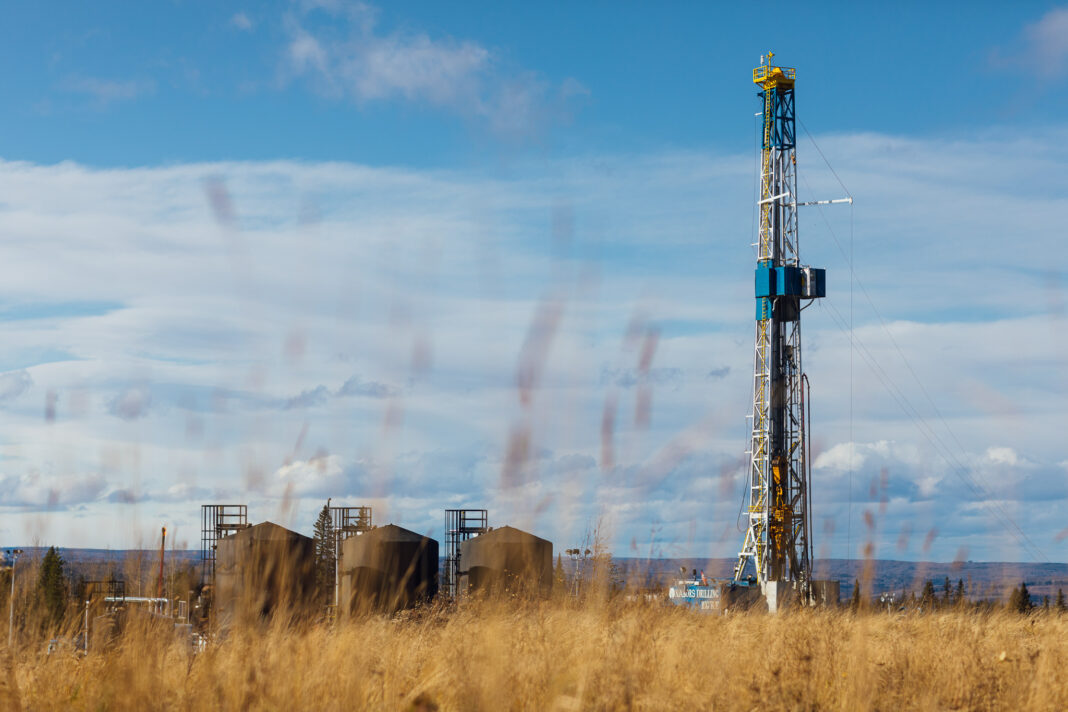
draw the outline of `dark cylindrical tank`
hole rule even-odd
[[[496,528],[472,538],[462,543],[459,566],[461,576],[459,589],[466,594],[481,591],[504,591],[520,594],[548,596],[551,592],[553,582],[552,543],[535,535],[507,526]]]
[[[350,614],[370,611],[393,612],[430,600],[438,592],[439,546],[437,541],[391,524],[374,528],[344,540],[341,544],[340,572],[341,588],[339,601],[342,612]]]
[[[316,588],[314,558],[314,540],[270,522],[262,522],[217,541],[213,608],[217,622],[224,625],[235,620],[248,620],[266,617],[279,613],[302,615],[315,612]]]
[[[833,607],[838,605],[840,600],[840,582],[836,580],[811,580],[813,598],[816,605],[820,605]]]

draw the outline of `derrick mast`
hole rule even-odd
[[[796,185],[795,68],[773,66],[770,52],[753,71],[753,82],[760,88],[763,132],[755,284],[756,312],[752,420],[749,454],[747,529],[733,577],[737,581],[755,575],[773,611],[790,589],[806,600],[811,597],[810,489],[805,432],[800,318],[802,303],[825,295],[825,270],[804,266],[799,259]]]

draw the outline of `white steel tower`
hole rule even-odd
[[[770,51],[753,72],[753,82],[759,86],[763,121],[757,264],[755,278],[756,314],[752,422],[749,454],[747,532],[733,576],[736,581],[755,576],[773,611],[789,598],[811,599],[810,483],[803,383],[807,383],[802,371],[800,318],[802,302],[825,296],[825,271],[802,265],[798,250],[794,96],[795,68],[773,66]]]

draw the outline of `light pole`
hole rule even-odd
[[[567,549],[565,552],[573,562],[571,589],[571,596],[578,597],[580,590],[581,580],[585,578],[587,573],[587,566],[592,552],[587,547],[584,551],[575,547],[574,549]]]
[[[9,601],[9,632],[8,647],[11,648],[13,643],[13,609],[15,585],[15,566],[19,557],[24,552],[20,549],[9,549],[5,552],[11,559],[11,589]]]

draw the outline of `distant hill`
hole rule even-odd
[[[827,559],[818,561],[815,566],[816,578],[840,580],[842,599],[852,596],[853,581],[860,580],[865,595],[876,596],[882,593],[920,592],[926,580],[931,580],[940,593],[947,576],[955,588],[958,580],[963,581],[970,599],[998,599],[1006,597],[1009,590],[1024,581],[1036,602],[1046,595],[1053,598],[1059,588],[1068,593],[1068,563],[956,562],[912,562],[892,560],[876,560],[869,562],[859,560]],[[696,569],[710,578],[726,579],[731,577],[736,559],[665,558],[641,558],[615,557],[620,574],[632,585],[662,586],[680,573],[680,568],[689,573]],[[76,569],[114,564],[119,575],[124,570],[118,566],[138,555],[144,568],[150,568],[158,559],[158,550],[148,549],[126,550],[63,548],[60,555]],[[166,554],[168,565],[192,564],[199,560],[200,550],[168,550]],[[24,547],[23,561],[39,559],[48,547]],[[564,556],[562,563],[568,572],[575,564]],[[865,566],[869,563],[869,584],[865,587]]]
[[[103,549],[81,548],[66,548],[60,547],[59,551],[62,558],[69,563],[97,563],[122,562],[132,555],[140,554],[144,557],[158,558],[159,549]],[[174,550],[167,548],[166,553],[167,560],[186,561],[199,560],[200,550]],[[47,551],[49,547],[35,547],[27,546],[21,548],[23,552],[21,561],[40,559]]]
[[[843,599],[851,596],[854,581],[861,581],[864,595],[878,595],[882,593],[920,592],[926,580],[931,580],[940,593],[947,576],[955,587],[962,580],[969,597],[977,599],[996,599],[1004,597],[1010,589],[1025,581],[1032,596],[1039,600],[1044,595],[1055,597],[1058,587],[1068,592],[1068,563],[956,562],[912,562],[892,560],[875,560],[868,562],[861,560],[828,559],[817,561],[814,578],[840,580]],[[702,571],[710,578],[726,579],[732,576],[736,559],[656,559],[620,558],[616,560],[630,581],[650,580],[665,581],[679,574],[682,567],[687,572]],[[870,583],[864,587],[865,575]]]

